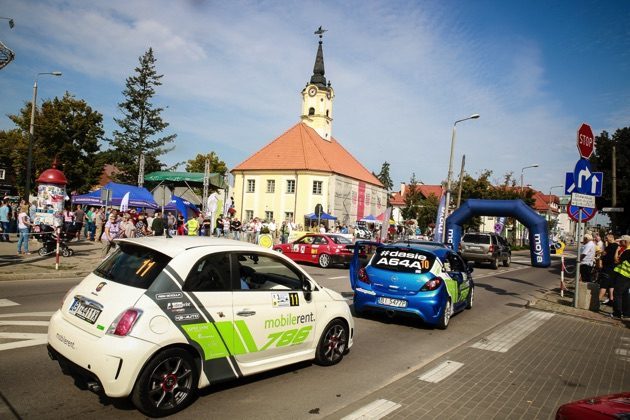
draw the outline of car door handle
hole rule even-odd
[[[256,312],[254,311],[249,311],[245,310],[243,311],[237,312],[237,315],[245,317],[252,316],[256,314]]]

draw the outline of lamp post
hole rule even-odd
[[[474,114],[469,117],[458,120],[454,122],[452,130],[452,135],[450,151],[449,166],[447,178],[446,198],[445,203],[445,220],[449,216],[449,212],[451,196],[451,185],[452,171],[454,148],[456,136],[456,127],[457,123],[473,119],[477,119],[481,116],[478,114]],[[445,225],[442,234],[442,242],[445,242],[446,230]]]
[[[551,186],[549,190],[548,210],[547,212],[548,216],[548,223],[552,222],[551,221],[551,212],[552,194],[552,190],[555,189],[560,188],[564,188],[564,185],[558,185],[554,186]]]
[[[26,201],[29,201],[31,185],[32,152],[34,139],[34,123],[36,106],[38,82],[38,76],[43,75],[61,76],[63,74],[58,71],[54,71],[52,72],[45,72],[37,73],[34,83],[33,90],[33,96],[31,110],[31,115],[29,133],[29,142],[27,159],[26,176],[26,184],[25,197]]]
[[[521,169],[520,184],[520,188],[521,194],[523,194],[523,190],[524,170],[526,169],[539,167],[539,164],[533,164],[524,167]],[[520,242],[521,246],[524,244],[523,232],[519,227],[519,232],[521,232]]]

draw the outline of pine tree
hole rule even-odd
[[[123,115],[121,119],[113,118],[121,129],[113,132],[113,139],[109,141],[113,149],[112,153],[113,163],[120,172],[115,178],[119,181],[132,184],[137,182],[139,170],[140,155],[145,154],[145,173],[160,170],[165,166],[158,158],[174,148],[167,146],[176,139],[176,134],[155,138],[170,125],[162,119],[161,114],[164,108],[156,107],[150,102],[156,93],[155,88],[161,85],[161,79],[164,75],[158,75],[155,68],[156,61],[151,47],[147,52],[139,58],[139,66],[135,68],[135,75],[127,78],[126,87],[123,93],[125,100],[117,105]]]
[[[406,188],[404,199],[405,207],[401,210],[404,220],[417,220],[419,215],[422,198],[420,191],[417,187],[418,186],[418,182],[416,178],[415,173],[412,173],[409,184]]]
[[[375,176],[381,181],[381,182],[388,192],[393,188],[393,183],[391,179],[390,172],[390,165],[386,160],[382,165],[381,169],[378,175]]]

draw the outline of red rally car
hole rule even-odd
[[[315,263],[324,268],[328,267],[332,264],[340,264],[349,265],[353,255],[353,250],[346,247],[353,243],[351,239],[339,234],[314,234],[307,234],[292,243],[275,245],[273,249],[284,254],[291,259],[297,262],[304,262]]]

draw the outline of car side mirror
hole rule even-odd
[[[305,279],[302,283],[302,289],[304,293],[304,297],[307,302],[310,302],[312,298],[312,287],[310,281],[309,281]]]
[[[468,272],[471,273],[475,270],[474,269],[475,263],[472,261],[468,261],[467,264]]]

